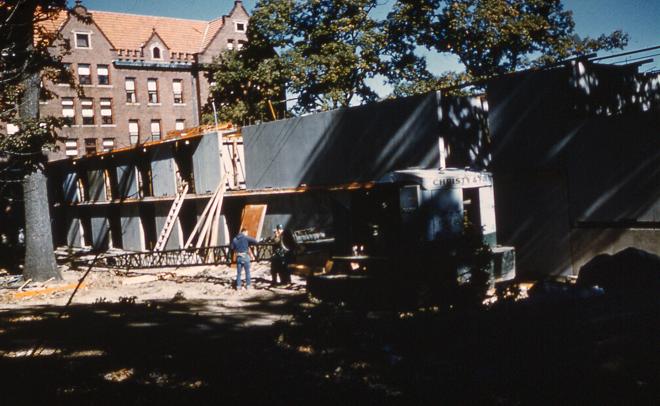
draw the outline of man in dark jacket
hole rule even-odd
[[[280,283],[287,284],[291,282],[291,278],[287,268],[290,258],[290,253],[283,241],[284,231],[282,224],[278,224],[271,239],[273,246],[273,255],[271,259],[271,276],[272,278],[271,285],[277,285],[277,279],[279,274]]]
[[[250,258],[249,245],[257,244],[258,242],[256,239],[252,238],[247,235],[247,231],[244,227],[239,234],[231,241],[231,248],[236,254],[237,269],[236,282],[235,286],[237,290],[241,288],[241,269],[244,268],[246,277],[246,289],[250,288],[251,281],[250,268]]]

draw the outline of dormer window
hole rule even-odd
[[[235,25],[235,31],[241,33],[247,32],[246,31],[247,23],[243,21],[238,21],[234,23]]]
[[[156,46],[152,50],[152,58],[155,59],[162,59],[161,52],[160,48]]]
[[[90,49],[91,47],[90,33],[81,33],[77,32],[79,33],[75,33],[75,42],[76,48],[81,49]]]

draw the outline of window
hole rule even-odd
[[[106,125],[113,124],[112,107],[112,98],[100,98],[101,118],[101,123]]]
[[[138,120],[129,120],[129,141],[131,145],[136,145],[139,141],[139,129]]]
[[[97,65],[97,74],[98,84],[101,85],[108,85],[110,84],[109,77],[109,72],[108,65]]]
[[[82,125],[94,125],[94,112],[93,99],[89,98],[81,99],[82,119]]]
[[[246,44],[246,41],[240,40],[239,39],[237,46],[237,50],[239,50],[243,49]]]
[[[75,117],[74,100],[72,97],[64,97],[61,99],[62,109],[62,117],[64,118],[66,125],[73,125],[75,121]]]
[[[127,78],[125,79],[126,101],[128,103],[137,103],[136,93],[135,88],[135,78]]]
[[[232,39],[227,39],[227,49],[229,50],[233,50],[234,46],[234,43]]]
[[[85,154],[95,154],[96,152],[96,139],[94,138],[86,138],[85,141]]]
[[[56,83],[61,84],[67,84],[68,82],[68,77],[71,73],[71,64],[69,63],[63,63],[63,68],[58,74],[56,79],[55,80]]]
[[[180,79],[174,79],[172,83],[173,95],[175,104],[182,104],[183,102],[182,87],[182,80]]]
[[[183,130],[185,127],[185,120],[183,119],[177,119],[175,122],[175,130]]]
[[[245,32],[246,30],[246,22],[235,22],[235,31],[238,32]]]
[[[65,142],[65,155],[68,156],[77,156],[78,154],[78,143],[77,139],[67,139]]]
[[[160,120],[152,120],[151,123],[151,134],[152,140],[160,140],[161,138],[161,131]]]
[[[152,52],[152,59],[162,59],[161,52],[160,48],[156,46],[157,47],[153,47]]]
[[[148,100],[149,103],[153,104],[157,104],[158,102],[158,90],[157,79],[152,78],[147,80]]]
[[[88,33],[75,33],[75,40],[76,48],[90,49],[91,47],[90,34]]]
[[[114,138],[104,138],[102,142],[102,150],[103,152],[107,152],[113,149],[115,143]]]
[[[90,64],[78,64],[78,75],[79,83],[82,85],[89,85],[92,83],[91,78]]]

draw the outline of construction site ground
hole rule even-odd
[[[74,405],[235,404],[363,404],[487,404],[510,405],[564,404],[658,404],[660,383],[660,356],[657,350],[659,302],[656,297],[633,300],[602,296],[581,298],[551,295],[543,299],[505,302],[481,309],[424,308],[386,311],[351,307],[346,304],[320,302],[305,293],[305,280],[294,275],[292,285],[271,287],[268,263],[253,264],[253,290],[233,291],[234,269],[224,266],[118,272],[96,269],[89,273],[70,305],[65,306],[84,270],[63,270],[64,281],[24,285],[16,280],[0,289],[0,402],[7,405],[32,404]]]

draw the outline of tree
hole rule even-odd
[[[252,38],[248,47],[238,51],[226,51],[215,58],[209,72],[209,79],[214,84],[211,88],[211,94],[209,102],[205,107],[204,122],[213,122],[213,107],[211,103],[215,103],[217,110],[217,119],[221,121],[227,121],[239,124],[260,120],[267,120],[271,115],[269,102],[277,102],[285,97],[286,70],[270,43],[267,39],[260,37],[258,32],[251,31],[252,24],[248,30],[248,36]]]
[[[298,98],[293,110],[298,113],[347,106],[353,101],[369,102],[377,99],[377,93],[368,85],[368,80],[385,71],[381,56],[385,41],[382,24],[371,15],[378,4],[377,0],[260,0],[255,7],[248,29],[248,44],[243,50],[236,52],[229,51],[220,56],[211,71],[216,85],[212,92],[216,102],[225,103],[224,109],[234,110],[236,115],[253,119],[264,119],[265,100],[255,100],[253,96],[266,97],[265,89],[286,90]],[[227,94],[223,88],[232,89],[233,93]],[[253,110],[248,105],[257,103]],[[242,100],[237,100],[239,94],[243,95]],[[277,51],[269,54],[266,49]],[[254,111],[258,111],[260,115],[255,117]]]
[[[62,125],[60,119],[39,116],[39,102],[42,79],[51,78],[63,69],[60,56],[51,54],[49,48],[60,34],[46,29],[42,23],[53,19],[55,15],[66,8],[66,0],[11,0],[0,3],[0,82],[2,86],[0,92],[0,121],[14,125],[18,130],[14,134],[0,133],[0,151],[6,168],[13,168],[23,175],[23,196],[25,211],[25,260],[24,277],[38,280],[61,278],[55,262],[45,176],[43,172],[46,159],[44,152],[55,145],[57,137],[55,130]]]
[[[416,45],[438,52],[455,54],[466,68],[467,79],[478,80],[536,65],[541,65],[564,59],[572,55],[584,55],[595,51],[622,48],[627,44],[628,35],[620,31],[598,37],[580,39],[575,32],[575,25],[571,11],[565,10],[560,0],[397,0],[388,18],[389,52],[392,58],[391,81],[397,84],[416,83],[422,68],[427,76],[425,59],[414,53]]]

